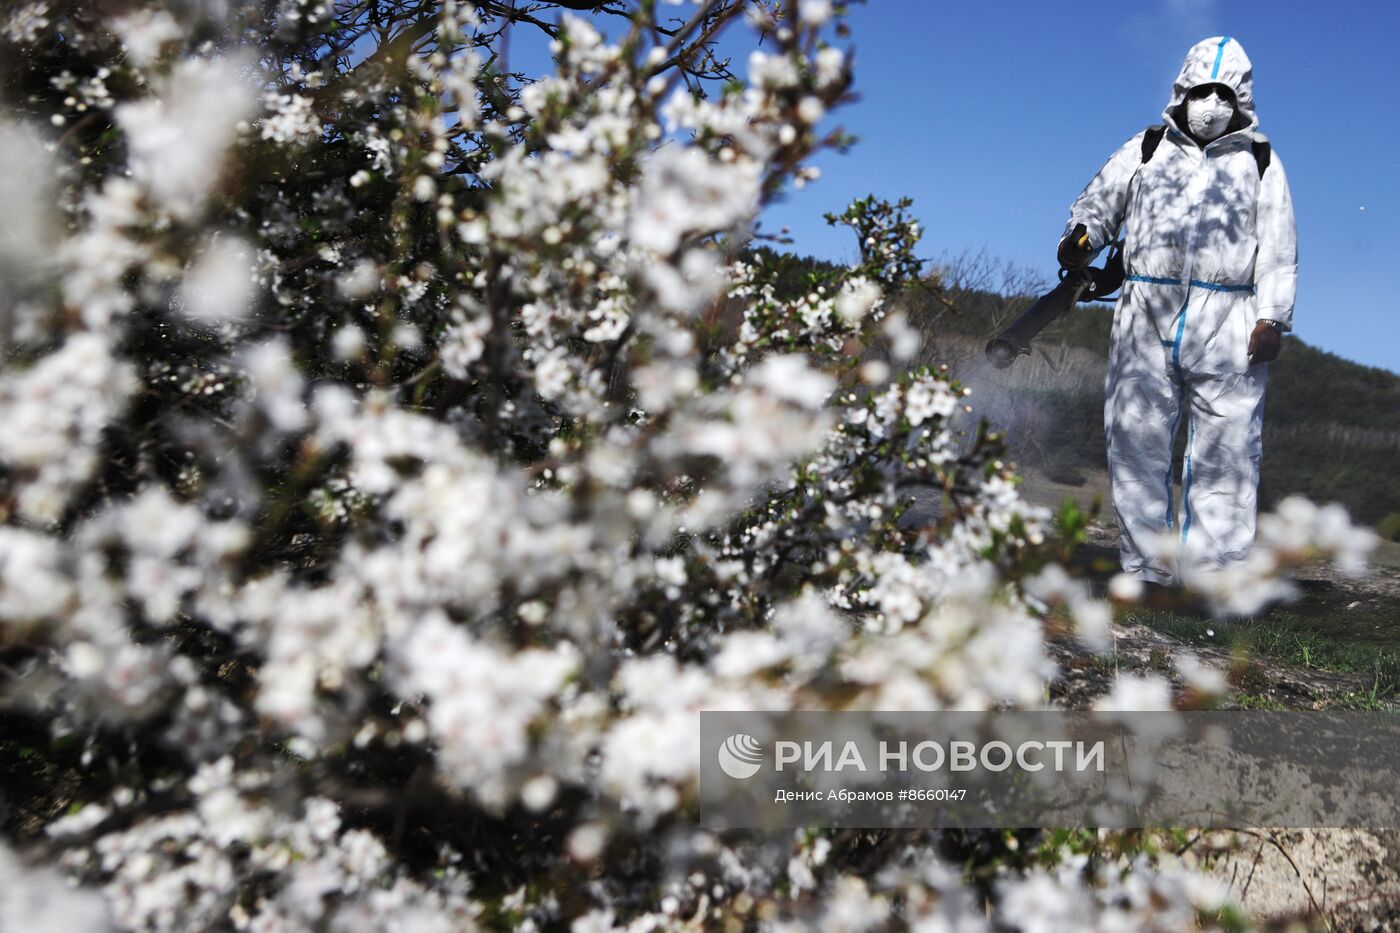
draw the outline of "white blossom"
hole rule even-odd
[[[664,256],[674,252],[687,234],[726,230],[755,213],[759,178],[752,163],[724,163],[713,159],[699,149],[669,144],[661,148],[646,161],[637,193],[638,201],[630,225],[630,235],[636,243]]]
[[[182,313],[196,321],[209,324],[240,320],[248,313],[254,290],[250,247],[238,238],[218,237],[204,249],[186,276],[182,285],[180,306]]]
[[[765,38],[740,86],[698,99],[667,65],[669,52],[610,43],[602,19],[564,16],[552,75],[522,86],[503,74],[497,15],[456,0],[434,5],[414,43],[385,49],[371,29],[346,62],[331,53],[341,13],[329,0],[282,0],[241,21],[227,3],[141,8],[86,34],[106,14],[31,3],[5,14],[0,34],[45,43],[58,22],[73,64],[22,55],[16,67],[53,91],[25,103],[54,125],[112,111],[113,133],[69,132],[61,146],[18,124],[0,125],[0,154],[15,156],[0,197],[13,222],[0,250],[17,351],[0,378],[5,523],[0,523],[0,642],[18,647],[0,699],[41,720],[63,767],[101,778],[62,785],[35,806],[33,868],[0,848],[0,928],[468,931],[481,926],[645,931],[734,924],[789,929],[1185,928],[1224,899],[1164,854],[1140,857],[1103,845],[1098,872],[1071,851],[1037,853],[1031,870],[1008,861],[986,900],[931,848],[870,840],[860,873],[822,829],[761,839],[714,833],[695,823],[702,711],[1041,708],[1057,670],[1044,637],[1046,613],[1066,610],[1091,648],[1110,643],[1114,610],[1039,549],[1054,533],[1049,512],[1026,502],[1014,471],[960,430],[965,393],[940,370],[914,366],[925,341],[906,313],[892,310],[919,227],[853,210],[863,264],[823,271],[788,295],[771,261],[742,250],[767,199],[816,178],[817,125],[840,100],[849,56],[822,43],[837,4],[803,0],[785,21],[746,9]],[[1371,542],[1337,510],[1290,502],[1262,525],[1257,557],[1202,587],[1232,608],[1279,595],[1278,571],[1323,554],[1355,570]],[[1125,674],[1098,708],[1171,710],[1167,681]],[[910,522],[910,488],[942,490],[938,516]],[[1182,659],[1181,678],[1199,693],[1222,687],[1218,673]],[[848,348],[884,338],[889,360],[853,361]],[[254,80],[254,62],[276,61],[275,86]]]
[[[80,333],[69,338],[59,350],[45,356],[28,370],[12,371],[0,377],[0,416],[7,428],[0,435],[0,459],[19,475],[19,509],[37,522],[56,521],[70,496],[90,477],[98,466],[96,455],[102,432],[124,409],[139,385],[132,365],[114,358],[108,340],[96,334]]]
[[[481,358],[485,348],[484,338],[490,327],[489,319],[480,318],[465,323],[453,325],[444,335],[440,348],[444,368],[456,378],[466,378],[471,364]]]
[[[139,68],[149,65],[157,59],[165,46],[183,38],[184,33],[179,24],[167,11],[158,10],[141,10],[113,19],[111,24],[114,32],[118,35],[129,60]]]
[[[313,100],[305,95],[269,93],[264,99],[264,105],[271,114],[261,120],[261,138],[281,143],[297,142],[318,137],[322,125],[313,108]]]
[[[119,106],[115,113],[132,150],[131,168],[133,177],[171,214],[185,219],[198,211],[221,174],[225,151],[235,138],[237,123],[252,113],[253,99],[241,73],[244,64],[237,59],[185,59],[176,64],[168,80],[161,83],[151,98]]]

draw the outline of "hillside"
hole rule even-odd
[[[1060,673],[1049,690],[1052,699],[1068,708],[1084,709],[1110,688],[1114,676],[1123,671],[1165,676],[1182,687],[1173,659],[1187,654],[1224,675],[1230,687],[1224,706],[1229,709],[1394,711],[1400,689],[1400,546],[1384,543],[1374,556],[1374,574],[1363,582],[1342,578],[1319,563],[1297,575],[1301,598],[1246,620],[1221,621],[1183,604],[1133,608],[1115,618],[1112,655],[1091,655],[1066,640],[1052,645]],[[911,291],[902,298],[903,309],[924,338],[916,362],[944,364],[971,389],[975,412],[1004,427],[1026,477],[1024,492],[1031,501],[1052,506],[1068,496],[1085,503],[1107,494],[1101,414],[1111,306],[1081,306],[1040,337],[1037,352],[1000,371],[985,362],[985,340],[1029,306],[1030,298],[1005,296],[993,287]],[[1400,375],[1355,364],[1291,337],[1279,361],[1271,366],[1261,490],[1264,506],[1296,491],[1321,501],[1341,501],[1360,521],[1400,523],[1400,475],[1390,468],[1400,448]],[[1201,835],[1183,839],[1183,853],[1217,876],[1266,928],[1388,930],[1400,921],[1400,834],[1390,830],[1250,830],[1242,854],[1221,857]],[[1078,573],[1102,595],[1118,565],[1112,513],[1101,515],[1072,559]],[[780,256],[780,291],[798,294],[826,272],[825,263]],[[999,289],[1010,294],[1034,292],[1037,284],[974,260],[973,279],[1024,287]]]
[[[962,257],[944,272],[944,289],[913,289],[901,299],[910,321],[925,337],[918,361],[949,365],[956,376],[973,388],[977,411],[1006,429],[1018,461],[1058,483],[1080,484],[1102,474],[1105,464],[1102,411],[1104,379],[1112,304],[1078,306],[1039,337],[1037,354],[1022,358],[1009,370],[996,371],[983,361],[986,340],[1023,311],[1046,284],[983,256]],[[1400,449],[1400,375],[1349,361],[1290,336],[1278,361],[1272,365],[1266,405],[1264,451],[1260,485],[1261,505],[1266,508],[1291,493],[1302,493],[1320,502],[1342,502],[1357,520],[1380,527],[1386,537],[1400,538],[1400,472],[1392,468]],[[765,250],[757,251],[780,265],[779,292],[799,293],[835,267],[820,260]],[[1185,428],[1183,424],[1177,455],[1178,481]]]
[[[957,312],[930,296],[912,294],[906,299],[910,319],[926,336],[926,356],[943,360],[972,385],[984,411],[1009,429],[1019,457],[1056,479],[1073,482],[1085,471],[1103,469],[1102,390],[1112,306],[1081,305],[1045,332],[1037,341],[1040,351],[1004,372],[991,369],[981,362],[982,347],[988,337],[1027,306],[1031,299],[1010,300],[987,292],[953,289],[946,296]],[[1303,493],[1318,501],[1342,501],[1358,520],[1377,525],[1400,510],[1400,473],[1392,468],[1400,448],[1400,376],[1384,370],[1358,365],[1290,336],[1279,360],[1271,366],[1265,418],[1264,460],[1261,472],[1261,503],[1266,506],[1291,493]]]

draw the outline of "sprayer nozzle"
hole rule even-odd
[[[997,369],[1004,369],[1010,367],[1018,355],[1016,348],[1008,341],[999,337],[993,339],[987,344],[985,352],[988,359]]]

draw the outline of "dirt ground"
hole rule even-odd
[[[1051,643],[1063,674],[1051,689],[1052,700],[1070,708],[1084,708],[1109,689],[1115,670],[1153,671],[1181,685],[1171,660],[1186,651],[1227,674],[1232,685],[1226,708],[1398,710],[1395,682],[1357,662],[1371,652],[1389,658],[1400,644],[1400,566],[1395,545],[1384,545],[1368,579],[1350,580],[1321,565],[1309,567],[1295,577],[1302,597],[1295,605],[1247,623],[1254,638],[1273,621],[1322,654],[1322,662],[1264,639],[1272,650],[1256,651],[1234,630],[1241,625],[1168,611],[1123,613],[1114,626],[1114,650],[1110,656],[1092,656],[1068,641]],[[1263,928],[1350,931],[1400,931],[1400,829],[1256,829],[1199,834],[1183,855],[1221,878],[1250,917]],[[1116,568],[1116,531],[1109,512],[1107,524],[1097,521],[1075,559],[1080,570],[1102,583]],[[1025,491],[1038,504],[1054,505],[1068,495],[1087,507],[1099,490],[1030,480]]]
[[[1281,829],[1257,828],[1245,832],[1203,835],[1185,855],[1227,882],[1233,896],[1256,922],[1267,928],[1288,929],[1301,920],[1305,929],[1348,931],[1400,931],[1400,829]],[[1124,620],[1115,625],[1115,650],[1110,664],[1061,643],[1054,646],[1063,674],[1051,693],[1068,707],[1083,708],[1108,689],[1115,669],[1152,671],[1179,681],[1170,660],[1183,652],[1192,652],[1203,662],[1231,675],[1232,695],[1226,706],[1305,710],[1331,708],[1333,698],[1366,695],[1373,680],[1366,672],[1297,668],[1257,654],[1248,657],[1242,679],[1240,650],[1227,644],[1190,643],[1145,624]],[[1382,568],[1366,581],[1338,581],[1327,568],[1318,567],[1299,580],[1332,589],[1330,603],[1378,602],[1394,606],[1392,619],[1400,620],[1400,572]]]
[[[1246,831],[1201,835],[1185,855],[1227,882],[1233,896],[1263,929],[1400,930],[1400,829],[1297,829],[1253,828]],[[1252,652],[1245,660],[1247,675],[1242,679],[1239,643],[1180,637],[1128,616],[1115,624],[1113,665],[1063,642],[1052,645],[1064,674],[1050,692],[1067,707],[1085,707],[1109,688],[1115,670],[1153,670],[1180,683],[1169,659],[1189,650],[1206,664],[1232,674],[1232,696],[1226,706],[1280,709],[1336,709],[1335,698],[1375,695],[1376,675],[1359,670],[1329,670],[1321,664],[1305,667]],[[1320,626],[1335,625],[1344,632],[1364,627],[1366,635],[1400,629],[1400,578],[1394,545],[1382,545],[1368,578],[1352,581],[1323,565],[1309,567],[1295,577],[1303,597],[1293,615],[1315,615]],[[1079,558],[1088,567],[1116,566],[1116,530],[1110,522],[1095,524]],[[1068,489],[1055,483],[1031,481],[1027,493],[1034,503],[1053,504],[1068,494],[1088,506],[1094,490]],[[1388,699],[1379,699],[1370,709],[1396,708],[1392,683]],[[1228,630],[1229,622],[1214,627]]]

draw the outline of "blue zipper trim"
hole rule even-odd
[[[1169,438],[1169,451],[1172,449],[1181,414],[1181,407],[1185,400],[1185,387],[1182,369],[1180,363],[1180,355],[1188,307],[1187,302],[1183,302],[1179,315],[1179,320],[1172,344],[1172,362],[1176,383],[1173,391],[1180,394],[1177,399],[1177,408]],[[1168,492],[1167,528],[1172,528],[1174,524],[1174,512],[1172,492],[1172,478],[1171,459],[1169,455],[1165,482]],[[1183,541],[1186,529],[1189,525],[1189,508],[1188,508],[1183,529]],[[1186,486],[1183,490],[1183,503],[1186,499]]]
[[[1218,46],[1217,53],[1211,73],[1211,79],[1217,78],[1223,57],[1224,48],[1231,38],[1225,35],[1221,40]]]
[[[1191,278],[1190,283],[1191,287],[1220,292],[1254,292],[1254,285],[1235,285],[1216,283]],[[1133,274],[1128,276],[1126,280],[1158,285],[1178,286],[1182,284],[1181,279],[1169,277],[1158,277]]]
[[[1225,292],[1254,292],[1254,285],[1230,285],[1208,282],[1200,280],[1192,279],[1190,283],[1192,287],[1202,288],[1207,290]]]
[[[1182,527],[1182,542],[1184,546],[1192,522],[1192,516],[1191,503],[1189,498],[1193,472],[1192,455],[1194,440],[1194,418],[1188,430],[1188,444],[1185,461],[1183,489],[1183,501],[1185,512]]]
[[[1180,355],[1188,307],[1184,301],[1180,311],[1178,324],[1172,344],[1172,364],[1178,378],[1181,378]]]
[[[1181,415],[1181,399],[1178,399],[1176,411],[1169,435],[1169,454],[1167,467],[1165,473],[1165,483],[1167,503],[1165,517],[1165,524],[1167,529],[1173,528],[1175,523],[1175,515],[1170,450],[1173,445],[1178,428]]]

